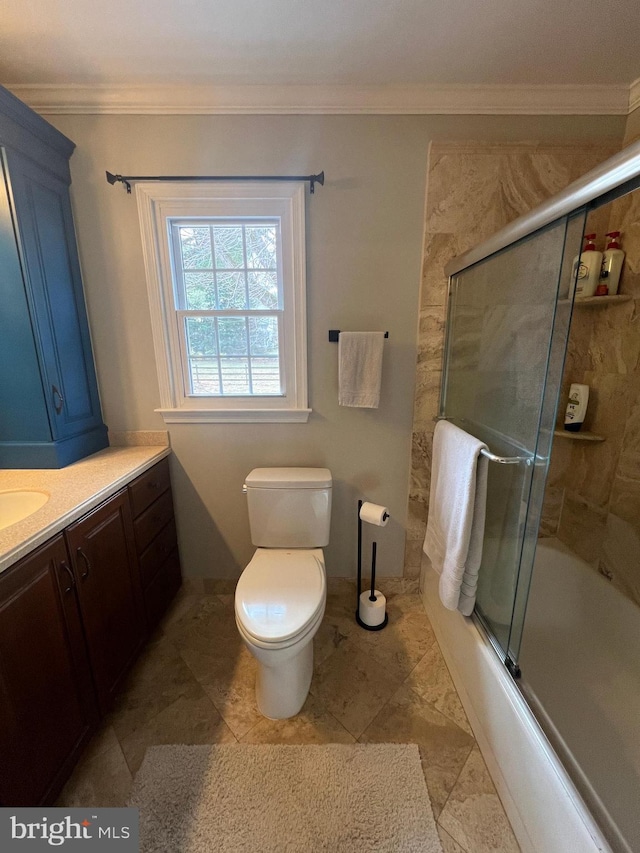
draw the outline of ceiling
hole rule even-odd
[[[614,8],[593,0],[481,0],[322,0],[131,0],[111,0],[102,4],[85,0],[2,0],[0,19],[0,80],[14,89],[94,88],[97,92],[131,87],[188,86],[220,91],[228,87],[301,87],[298,91],[336,87],[351,95],[359,89],[468,90],[547,87],[581,92],[588,101],[587,87],[595,86],[603,103],[606,87],[618,96],[640,78],[640,8],[637,0],[617,0]]]

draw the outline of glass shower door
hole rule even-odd
[[[480,568],[476,611],[510,668],[515,671],[524,609],[535,546],[571,310],[570,290],[573,258],[580,250],[584,213],[566,217],[458,274],[451,279],[440,415],[484,441],[495,455],[523,458],[518,464],[489,463],[486,524],[482,563]],[[519,624],[514,623],[514,613],[518,614]]]

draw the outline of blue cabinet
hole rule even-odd
[[[68,162],[75,145],[8,92],[0,87],[0,150],[2,166],[0,177],[0,468],[58,468],[108,446],[107,430],[102,420],[69,196],[70,175]]]

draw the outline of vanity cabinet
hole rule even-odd
[[[170,480],[168,459],[164,459],[129,485],[129,490],[134,522],[135,539],[146,615],[149,628],[154,629],[181,585],[181,572],[178,549]]]
[[[76,582],[71,570],[63,536],[59,535],[0,575],[0,805],[31,806],[50,801],[61,788],[97,722],[98,713],[75,590]]]
[[[3,357],[0,361],[0,468],[59,468],[108,446],[108,439],[100,407],[69,194],[70,179],[69,160],[75,145],[6,90],[0,87],[0,298],[0,339],[3,345]]]
[[[126,487],[66,530],[65,535],[72,565],[90,662],[101,711],[106,713],[123,678],[139,651],[147,634],[128,494]]]
[[[161,461],[86,515],[0,575],[0,806],[36,805],[54,802],[101,716],[106,714],[150,631],[156,625],[181,584],[181,577],[167,458]]]

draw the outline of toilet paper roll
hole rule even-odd
[[[358,613],[361,622],[371,627],[375,627],[382,624],[385,618],[386,610],[386,597],[378,590],[374,591],[376,601],[370,601],[370,589],[360,594]]]
[[[364,522],[374,525],[383,527],[387,525],[390,516],[387,508],[383,506],[378,505],[368,502],[364,502],[360,510],[360,519]]]

